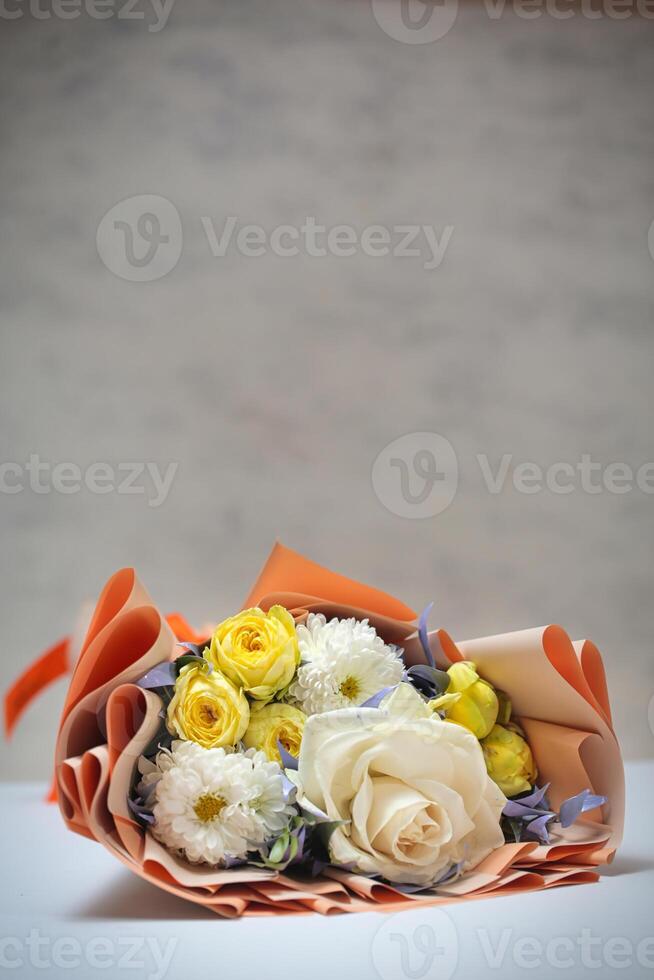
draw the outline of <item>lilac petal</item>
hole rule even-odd
[[[550,840],[547,825],[552,818],[552,814],[546,813],[541,816],[535,818],[528,823],[526,830],[529,833],[537,837],[542,844],[549,844]]]
[[[521,800],[508,800],[503,809],[502,814],[507,817],[521,819],[525,819],[541,815],[545,813],[552,815],[556,815],[551,811],[547,810],[542,807],[525,806]]]
[[[297,758],[291,755],[284,747],[279,739],[277,741],[277,746],[281,759],[283,768],[298,771],[298,762]]]
[[[607,797],[592,794],[590,789],[585,789],[580,793],[567,799],[561,804],[559,815],[561,826],[565,828],[571,826],[582,813],[594,809],[599,806],[604,805],[607,801]]]
[[[154,815],[140,803],[128,797],[127,801],[129,807],[135,815],[144,820],[149,824],[154,824]]]
[[[228,869],[241,866],[247,863],[246,859],[241,858],[237,858],[231,857],[226,855],[223,861],[224,867]]]
[[[362,704],[361,707],[368,708],[378,708],[382,700],[391,692],[395,690],[398,685],[391,685],[383,688],[378,692]]]
[[[203,655],[202,651],[204,648],[194,643],[189,642],[185,641],[178,641],[178,645],[182,646],[188,649],[191,653],[199,658],[203,659]]]
[[[426,659],[429,666],[435,667],[434,659],[430,647],[427,629],[427,621],[434,604],[432,601],[426,607],[420,615],[419,620],[418,632],[421,645],[425,654]]]
[[[524,806],[531,808],[538,806],[543,800],[551,783],[547,783],[542,787],[537,787],[529,794],[513,800],[513,802],[519,803]]]
[[[517,818],[521,818],[529,815],[530,811],[528,808],[522,807],[519,803],[508,800],[502,811],[502,816]]]
[[[329,815],[305,798],[298,802],[302,813],[307,815],[318,824],[330,822]]]
[[[462,869],[463,865],[463,861],[459,861],[448,868],[434,883],[434,885],[442,884],[458,876]]]
[[[428,891],[455,879],[459,874],[463,866],[463,860],[449,866],[445,870],[432,884],[424,885],[401,884],[390,882],[390,885],[396,890],[404,894],[409,895]]]
[[[287,777],[282,770],[282,781],[284,802],[288,803],[297,791],[296,785]]]
[[[400,892],[400,893],[409,895],[424,891],[433,886],[404,884],[390,882],[391,887],[396,891]]]
[[[149,689],[170,686],[175,684],[176,677],[174,663],[166,661],[155,666],[136,682],[138,686],[145,689]]]
[[[445,885],[448,881],[452,881],[459,876],[463,867],[463,861],[458,861],[454,864],[450,864],[449,868],[446,868],[442,875],[428,887],[434,888],[438,885]]]

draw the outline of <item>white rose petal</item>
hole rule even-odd
[[[488,776],[478,740],[461,726],[438,719],[411,685],[403,684],[383,701],[381,708],[347,708],[309,717],[305,727],[299,762],[299,781],[305,799],[333,819],[346,822],[331,834],[330,852],[333,863],[352,865],[363,873],[380,875],[392,882],[430,885],[453,865],[461,862],[463,870],[470,870],[504,842],[499,820],[506,799]]]

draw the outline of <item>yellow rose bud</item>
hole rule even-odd
[[[262,749],[270,760],[281,763],[281,756],[278,749],[278,741],[293,756],[298,757],[300,749],[306,716],[302,711],[290,705],[275,702],[253,707],[250,717],[250,724],[243,738],[246,748]]]
[[[450,679],[446,694],[460,694],[458,699],[444,709],[448,720],[458,723],[472,732],[480,740],[488,735],[496,721],[499,708],[498,699],[492,686],[478,676],[474,662],[462,661],[451,665],[447,672]]]
[[[481,743],[487,769],[489,775],[508,798],[531,789],[537,777],[537,769],[530,748],[516,725],[511,724],[506,727],[496,724],[488,735]]]
[[[208,661],[256,700],[267,701],[292,682],[300,656],[294,621],[290,613],[281,605],[274,605],[267,614],[258,608],[248,609],[226,620],[217,627],[205,656]]]
[[[244,694],[217,670],[211,670],[207,664],[187,664],[181,670],[176,682],[174,695],[168,706],[166,721],[169,732],[187,740],[195,742],[205,748],[232,746],[241,739],[248,726],[250,713],[248,702]]]

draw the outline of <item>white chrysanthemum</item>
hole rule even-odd
[[[306,625],[296,627],[301,659],[295,680],[288,690],[288,700],[297,705],[308,715],[362,704],[385,687],[400,683],[403,673],[403,664],[398,651],[385,643],[367,620],[359,621],[352,618],[343,620],[335,618],[328,622],[323,614],[309,614]]]
[[[152,834],[168,848],[180,853],[193,863],[223,864],[226,858],[238,859],[284,830],[296,809],[287,802],[281,768],[276,762],[269,761],[263,752],[254,750],[240,753],[218,748],[206,749],[191,741],[174,741],[170,750],[161,750],[155,761],[156,773],[151,770],[145,775],[145,781],[151,782],[155,780]]]

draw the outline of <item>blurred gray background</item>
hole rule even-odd
[[[654,459],[652,428],[654,265],[647,238],[654,215],[654,20],[524,17],[509,6],[494,20],[482,4],[462,4],[450,32],[432,43],[408,43],[380,25],[368,0],[178,0],[160,31],[142,0],[143,20],[35,18],[24,5],[21,17],[0,22],[2,288],[0,394],[3,477],[0,683],[4,689],[35,655],[72,627],[80,605],[121,565],[134,565],[161,609],[182,611],[195,623],[224,616],[241,603],[275,538],[338,570],[388,590],[418,608],[435,599],[434,619],[459,639],[558,621],[575,637],[592,636],[605,656],[617,724],[627,757],[652,752],[652,563],[654,495],[639,490],[587,492],[576,479],[571,493],[521,492],[512,481],[514,465],[592,462],[637,467]],[[212,255],[206,223],[219,235],[230,214],[242,225],[301,227],[308,215],[326,226],[421,225],[452,231],[440,266],[425,270],[425,256],[311,255]],[[33,490],[23,467],[34,454],[49,465],[178,465],[163,502],[143,474],[140,493],[58,492]],[[411,491],[400,498],[401,464],[389,464],[373,488],[372,463],[393,439],[422,431],[444,435],[458,459],[458,489],[448,509],[420,518],[405,506],[420,495],[424,458],[414,436],[399,445]],[[64,686],[61,682],[31,707],[0,765],[3,778],[47,778]],[[130,281],[122,275],[129,236],[143,264],[150,243],[180,252],[174,268],[150,281]],[[142,194],[163,196],[180,215],[181,228],[164,226],[169,211],[137,225]],[[502,492],[489,493],[477,455],[495,472],[504,454],[512,457]],[[118,202],[134,198],[106,221],[96,244],[100,220]],[[136,258],[134,276],[149,274]]]

